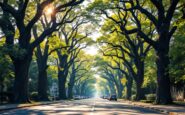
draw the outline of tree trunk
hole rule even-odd
[[[131,99],[132,90],[132,86],[133,80],[131,76],[130,78],[128,78],[126,85],[126,99],[129,100]]]
[[[82,83],[80,90],[80,94],[82,97],[85,93],[85,90],[84,89],[86,88],[87,82],[85,81],[86,82]]]
[[[68,68],[69,70],[68,65],[68,55],[64,54],[63,56],[60,51],[57,51],[58,56],[59,60],[59,64],[58,67],[59,65],[58,70],[58,78],[59,92],[59,99],[67,99],[66,92],[66,87],[65,86],[68,73]]]
[[[185,87],[184,85],[183,92],[183,101],[185,101]]]
[[[48,84],[47,75],[47,71],[48,65],[47,67],[48,53],[49,48],[48,44],[48,40],[45,45],[44,52],[42,55],[42,51],[39,44],[39,46],[37,46],[36,56],[37,58],[37,63],[39,72],[38,75],[38,100],[42,101],[46,101],[50,100],[48,98],[47,90],[48,92]]]
[[[73,92],[74,82],[75,84],[74,79],[75,79],[74,76],[71,76],[70,80],[68,84],[68,98],[71,99],[73,98]]]
[[[116,92],[115,88],[113,84],[114,83],[110,81],[109,84],[110,91],[110,95],[115,94],[116,94]]]
[[[168,55],[169,49],[169,45],[164,43],[164,44],[159,45],[162,46],[164,50],[160,49],[160,48],[158,49],[156,55],[157,53],[156,65],[157,63],[157,86],[158,84],[157,89],[157,94],[156,103],[159,104],[168,104],[172,103],[172,99],[170,89],[170,84],[169,71],[168,67],[169,63],[169,59]]]
[[[68,98],[71,99],[73,98],[73,86],[74,88],[76,74],[75,63],[73,63],[72,66],[72,73],[70,75],[68,86]]]
[[[116,85],[117,92],[118,98],[121,98],[122,96],[122,92],[118,83],[115,83]]]
[[[76,92],[75,95],[80,95],[80,88],[77,84],[75,88]]]
[[[138,59],[136,64],[137,70],[137,75],[134,80],[135,80],[136,86],[136,99],[134,99],[138,101],[144,98],[144,93],[142,89],[142,87],[144,79],[144,61],[140,59]]]
[[[122,93],[120,89],[118,91],[118,98],[121,98],[122,97]]]
[[[48,88],[48,84],[47,81],[48,83],[47,77],[47,73],[46,69],[42,69],[44,70],[39,70],[38,86],[38,100],[43,101],[48,101],[48,99],[49,101],[47,92]]]
[[[143,97],[143,92],[141,87],[142,85],[142,83],[138,82],[136,82],[136,99],[134,100],[138,101],[142,99]]]
[[[65,85],[67,76],[64,71],[60,71],[59,69],[58,78],[59,84],[58,82],[59,88],[59,99],[66,99],[67,98],[66,93],[66,89]]]
[[[123,84],[120,83],[120,98],[123,98],[123,91],[124,87]]]
[[[24,58],[18,59],[13,59],[13,61],[15,72],[14,88],[14,102],[17,103],[27,103],[31,101],[29,101],[28,92],[28,79],[29,81],[28,73],[30,64],[32,59],[32,55],[31,54],[29,55],[24,56]]]
[[[73,85],[69,83],[68,86],[68,98],[71,99],[73,98]]]

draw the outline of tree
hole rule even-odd
[[[143,98],[144,96],[142,89],[142,87],[144,79],[144,60],[147,55],[147,53],[150,49],[150,46],[146,44],[140,39],[136,38],[134,40],[133,36],[125,35],[126,37],[119,35],[113,34],[114,37],[110,37],[110,39],[109,40],[105,39],[107,37],[105,36],[103,37],[104,39],[100,40],[100,44],[102,40],[102,43],[108,44],[107,48],[102,51],[105,57],[106,56],[115,57],[121,60],[121,63],[127,68],[134,80],[135,81],[137,90],[136,91],[136,100],[139,100]],[[125,72],[127,75],[128,77],[128,72]],[[108,51],[105,50],[108,49]],[[113,50],[112,51],[112,52],[109,51]],[[116,63],[119,64],[119,62]],[[129,80],[129,79],[130,78],[126,79]],[[123,70],[121,71],[124,72]],[[115,42],[112,42],[113,41]]]
[[[95,80],[92,75],[93,74],[86,74],[83,78],[78,80],[78,81],[75,82],[75,87],[74,85],[75,94],[74,92],[75,95],[86,96],[93,96],[93,93],[95,93],[95,89],[94,86]]]
[[[81,50],[87,47],[87,45],[89,45],[91,41],[92,40],[88,38],[89,33],[85,31],[84,33],[81,33],[80,26],[81,28],[83,24],[88,23],[88,21],[85,21],[87,20],[83,18],[83,16],[77,20],[76,19],[72,25],[64,25],[59,32],[59,36],[60,40],[66,46],[70,46],[65,48],[64,48],[61,50],[58,49],[57,51],[57,55],[59,60],[58,69],[58,76],[59,84],[58,82],[59,88],[59,98],[64,99],[66,99],[66,82],[69,71],[69,69],[73,63],[74,61],[77,57]],[[77,17],[79,17],[78,13],[76,16]],[[75,14],[71,15],[74,16],[74,15]]]
[[[56,35],[49,35],[44,42],[36,47],[35,55],[37,59],[38,73],[38,100],[49,100],[48,97],[48,92],[47,94],[48,88],[47,72],[47,68],[50,67],[47,65],[48,59],[49,56],[54,52],[59,49],[61,49],[66,47],[68,46],[63,46],[60,42],[58,43]],[[38,35],[39,31],[46,30],[46,29],[50,27],[50,24],[45,14],[44,17],[40,20],[41,24],[33,28],[33,35],[35,39],[38,39]],[[63,20],[65,20],[64,18]],[[38,29],[39,27],[39,30]]]
[[[179,26],[178,30],[174,36],[174,39],[172,39],[170,50],[170,54],[169,52],[170,58],[170,63],[169,67],[170,73],[170,78],[173,86],[173,88],[174,86],[177,91],[183,91],[184,95],[183,93],[183,100],[185,97],[185,91],[184,87],[185,79],[184,67],[185,69],[184,61],[185,61],[183,57],[184,57],[185,54],[184,49],[185,49],[184,42],[185,42],[184,37],[185,37],[184,30],[185,24],[183,23],[180,25]]]
[[[175,19],[174,14],[177,13],[176,10],[178,6],[179,3],[180,5],[180,0],[172,0],[170,5],[166,3],[168,2],[164,1],[150,0],[151,8],[149,5],[145,4],[141,5],[143,3],[138,0],[134,1],[131,0],[127,2],[121,1],[123,4],[120,9],[126,12],[128,11],[131,12],[132,16],[134,19],[137,26],[136,28],[129,30],[126,31],[126,33],[131,34],[136,33],[142,38],[155,49],[157,57],[156,61],[157,67],[157,95],[156,103],[165,104],[172,103],[172,101],[170,89],[169,68],[168,69],[169,63],[169,54],[168,56],[169,51],[169,47],[170,41],[173,35],[177,28],[178,27],[172,24],[174,19]],[[155,29],[158,35],[154,41],[154,38],[147,35],[144,31],[143,25],[141,23],[138,18],[137,13],[138,13],[147,17],[147,19],[151,22]],[[126,30],[126,26],[122,26],[121,30]],[[153,11],[153,7],[156,11],[155,13],[151,12]],[[126,4],[130,4],[130,8],[126,5]]]
[[[126,97],[125,95],[126,99],[130,100],[131,99],[132,91],[131,92],[133,82],[133,78],[131,72],[127,70],[129,69],[125,68],[127,67],[123,61],[122,63],[120,59],[119,61],[117,60],[112,58],[115,64],[116,62],[116,65],[114,66],[107,65],[110,67],[115,70],[119,70],[122,74],[122,76],[123,74],[126,80],[125,84],[126,86]],[[121,82],[123,79],[123,75],[120,80]],[[130,63],[131,66],[132,64],[132,62],[128,62]],[[123,84],[122,82],[121,84]]]
[[[122,17],[119,13],[118,15],[122,20],[117,23],[120,27],[119,30],[124,31],[124,33],[128,35],[135,34],[136,34],[155,49],[157,57],[156,61],[157,67],[157,81],[158,86],[157,91],[157,96],[156,103],[165,104],[172,103],[172,100],[170,92],[170,87],[169,70],[168,65],[169,67],[169,47],[170,41],[177,28],[177,26],[174,21],[175,21],[181,18],[184,18],[184,7],[183,3],[179,0],[163,1],[152,0],[148,1],[131,0],[125,1],[127,0],[116,1],[112,3],[108,4],[107,2],[103,2],[101,0],[96,3],[101,3],[101,5],[97,5],[101,7],[102,3],[107,5],[103,8],[105,9],[114,12],[114,11],[123,12],[125,12],[121,14],[124,15],[124,13],[129,13],[131,17],[129,19]],[[156,36],[148,36],[148,35],[145,30],[146,26],[144,25],[142,20],[140,20],[141,17],[145,17],[150,23],[150,24],[155,30],[155,32]],[[179,17],[180,10],[182,10],[183,15]],[[126,23],[131,20],[134,23]],[[132,28],[129,28],[130,25],[132,25]],[[96,10],[102,10],[97,8]],[[115,20],[114,18],[111,19]]]
[[[131,35],[130,36],[127,32],[126,34],[127,28],[121,30],[122,26],[129,24],[128,28],[133,28],[132,25],[132,20],[128,20],[131,14],[127,12],[123,12],[123,11],[116,8],[117,2],[109,4],[100,1],[96,3],[100,3],[105,6],[105,8],[99,7],[97,5],[98,12],[99,10],[98,14],[105,15],[106,19],[107,18],[103,26],[102,25],[102,29],[104,33],[102,39],[100,38],[99,42],[102,43],[106,44],[110,47],[108,47],[109,51],[110,49],[115,50],[114,54],[112,53],[104,53],[104,56],[113,56],[122,59],[126,65],[126,66],[132,75],[137,87],[136,100],[141,100],[144,96],[141,88],[144,80],[144,60],[147,55],[147,53],[150,49],[150,45],[146,44],[137,34]],[[150,27],[145,30],[148,34],[148,36],[152,36],[153,34],[153,30],[151,25]],[[130,65],[129,61],[127,60],[133,60],[134,65]],[[110,13],[108,13],[108,9],[109,10],[113,11],[112,12],[110,17]],[[130,57],[130,59],[128,58],[126,57]],[[106,38],[110,37],[109,38],[109,39]],[[121,54],[118,53],[121,52]]]
[[[4,1],[0,2],[0,6],[3,11],[3,16],[1,17],[0,26],[2,31],[6,38],[6,43],[8,48],[12,49],[16,47],[22,52],[24,52],[24,55],[19,58],[9,53],[10,56],[13,62],[15,69],[14,95],[15,101],[16,102],[29,102],[28,95],[28,71],[30,63],[31,62],[34,48],[40,44],[45,38],[46,36],[50,35],[54,31],[55,31],[58,26],[64,23],[63,21],[59,23],[57,22],[56,15],[57,14],[62,11],[66,11],[64,9],[68,8],[68,7],[77,5],[83,2],[83,0],[72,0],[63,4],[59,2],[59,4],[61,4],[54,8],[54,10],[52,14],[51,15],[51,27],[41,33],[39,37],[35,41],[31,42],[31,31],[33,27],[39,20],[42,16],[45,8],[49,5],[54,2],[53,0],[49,0],[41,2],[35,2],[34,7],[36,7],[37,8],[34,15],[31,19],[27,17],[28,12],[26,11],[30,8],[34,8],[30,5],[31,1],[27,0],[23,1],[23,0],[14,2],[13,6],[9,2],[8,0],[2,0]],[[16,38],[13,36],[15,35],[16,29],[17,29],[19,33],[18,40],[15,44],[14,42]]]
[[[120,72],[119,70],[114,70],[114,68],[112,64],[111,65],[111,60],[106,59],[97,57],[96,59],[97,61],[95,65],[97,66],[101,66],[99,67],[98,68],[98,69],[100,76],[101,77],[107,80],[108,84],[111,94],[117,94],[117,95],[120,99],[122,96],[123,86],[121,82],[121,80],[123,77],[123,76]]]
[[[85,57],[80,57],[80,56],[84,56],[86,55],[81,55],[79,56],[78,55],[78,58],[74,61],[72,65],[71,70],[69,77],[68,88],[68,98],[72,99],[73,97],[73,88],[75,84],[75,82],[79,80],[85,76],[85,74],[89,73],[88,72],[88,69],[87,68],[91,69],[87,66],[90,64],[86,62],[89,60],[83,59]]]
[[[11,91],[14,77],[13,67],[11,66],[13,66],[10,58],[6,53],[7,49],[8,51],[9,49],[3,47],[3,44],[0,44],[0,104],[4,102],[10,102],[12,101],[11,97],[12,97]],[[8,100],[5,99],[9,98],[8,99]]]

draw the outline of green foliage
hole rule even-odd
[[[155,101],[149,100],[140,100],[140,102],[147,103],[153,103]]]
[[[11,88],[13,84],[12,82],[14,77],[13,66],[10,58],[5,51],[7,50],[2,46],[0,46],[0,85],[4,85],[4,87],[7,91],[9,87],[10,88]],[[2,90],[4,90],[3,88]]]
[[[185,55],[185,44],[184,46],[185,41],[184,36],[185,38],[184,30],[185,32],[185,23],[183,26],[179,28],[178,32],[176,33],[175,38],[172,42],[172,44],[170,50],[170,60],[171,58],[170,62],[171,62],[169,67],[170,69],[170,73],[171,79],[174,85],[175,84],[180,84],[178,83],[182,84],[185,83],[185,57],[184,59]]]
[[[38,81],[38,69],[37,65],[36,60],[33,60],[30,65],[29,71],[28,75],[29,73],[29,91],[30,93],[38,91],[37,90],[38,83],[37,85]]]
[[[149,101],[153,101],[154,102],[156,98],[156,94],[149,94],[145,95],[147,100]]]
[[[136,99],[136,95],[135,94],[131,96],[131,100],[135,100]]]
[[[119,0],[94,0],[86,6],[75,6],[76,9],[71,11],[67,17],[66,21],[67,21],[78,15],[81,16],[79,19],[75,19],[72,23],[65,24],[60,27],[64,30],[55,33],[51,35],[44,41],[40,45],[42,53],[43,53],[47,45],[49,48],[49,52],[53,50],[58,48],[58,52],[59,50],[63,56],[68,56],[68,62],[70,57],[76,48],[76,52],[80,47],[77,46],[92,45],[95,42],[89,37],[84,35],[94,32],[98,28],[102,35],[95,41],[101,46],[101,50],[108,54],[114,54],[122,56],[122,51],[118,48],[114,48],[109,44],[103,42],[113,43],[122,46],[129,53],[133,52],[127,48],[131,46],[124,46],[128,41],[123,33],[119,33],[121,32],[120,26],[122,19],[126,13],[120,10],[120,15],[118,12],[117,6],[121,5]],[[170,49],[170,64],[169,68],[172,84],[179,84],[184,85],[185,81],[185,38],[185,19],[178,19],[183,16],[178,8],[174,16],[171,27],[174,26],[178,26],[177,32],[171,42]],[[119,62],[122,68],[126,68],[124,61],[114,57],[106,57],[101,55],[94,58],[82,52],[78,56],[79,61],[77,64],[83,60],[87,60],[80,69],[84,69],[88,70],[84,76],[79,79],[77,84],[75,85],[80,87],[82,84],[86,84],[86,89],[88,93],[92,93],[94,90],[94,83],[96,82],[102,85],[98,88],[105,94],[109,93],[109,87],[103,87],[107,84],[107,80],[95,80],[94,76],[95,72],[99,72],[102,74],[103,69],[109,64],[115,67],[117,63],[112,60],[115,60]],[[0,41],[0,82],[7,85],[7,87],[11,86],[13,77],[14,77],[13,66],[10,56],[12,56],[17,59],[22,59],[27,54],[27,50],[22,48],[16,43],[11,46],[4,45],[5,43],[4,37]],[[155,93],[156,85],[156,77],[157,75],[155,61],[156,57],[153,48],[149,53],[148,51],[146,58],[140,57],[141,61],[145,61],[145,68],[143,88],[148,90],[152,93]],[[66,69],[62,67],[58,67],[56,60],[58,61],[57,53],[55,52],[49,57],[48,62],[49,68],[47,69],[48,75],[49,86],[51,86],[52,82],[57,82],[57,71]],[[33,60],[30,66],[29,72],[29,76],[31,80],[30,85],[31,98],[36,99],[38,94],[35,92],[37,89],[37,79],[38,69],[35,60]],[[148,33],[152,30],[154,31],[154,35],[150,37],[155,40],[158,38],[157,32],[154,26],[148,18],[140,12],[136,11],[137,17],[141,23],[141,29],[144,33]],[[28,3],[26,11],[24,22],[26,26],[35,15],[37,6],[36,2],[40,2],[44,0],[34,0]],[[143,7],[153,13],[153,15],[157,17],[157,9],[151,1],[141,0],[138,2],[141,3]],[[128,13],[126,29],[132,29],[136,27],[136,24],[134,24],[133,18],[130,12],[126,12]],[[73,25],[82,20],[92,21],[90,23],[82,24],[76,33],[71,31],[76,27]],[[39,20],[36,24],[38,31],[37,35],[41,35],[44,29],[43,24]],[[15,7],[18,7],[18,0],[8,0],[8,4]],[[148,102],[155,100],[155,94],[147,94],[146,97]],[[15,42],[19,39],[20,35],[19,29],[15,26]],[[53,5],[63,4],[68,2],[70,0],[56,0]],[[170,5],[170,0],[164,0],[163,3],[165,7],[166,12]],[[110,17],[119,22],[119,25],[105,16],[102,11],[105,11]],[[129,35],[131,39],[137,42],[138,38],[138,34]],[[67,10],[67,7],[65,11],[57,15],[57,20],[63,17]],[[132,61],[131,57],[126,53],[124,53],[126,61]],[[124,76],[120,81],[124,85],[126,85],[127,80]],[[137,71],[136,66],[132,64],[133,69],[136,74]],[[125,3],[126,8],[131,8],[131,4]],[[97,25],[101,25],[101,28],[94,26],[94,21]],[[132,89],[134,93],[136,88],[135,83]],[[136,95],[132,95],[132,100],[135,100]],[[8,31],[6,35],[12,34],[12,31]],[[65,38],[64,33],[70,35],[72,35]],[[108,71],[115,73],[116,72],[109,68]],[[81,71],[76,73],[80,75],[85,71]],[[185,3],[181,0],[179,6]],[[118,81],[118,74],[114,76]],[[129,70],[127,69],[124,71],[129,74]],[[77,45],[73,47],[72,46],[78,41]],[[147,44],[145,42],[143,48],[145,48]],[[46,20],[51,18],[46,16]],[[134,0],[133,2],[134,6],[136,3]],[[10,17],[6,16],[5,20]],[[79,40],[84,37],[86,39]],[[67,47],[65,48],[59,48],[61,47]],[[96,70],[94,72],[92,68]],[[13,22],[11,16],[11,21]]]
[[[145,72],[144,76],[145,75],[144,79],[143,88],[144,88],[148,91],[146,92],[154,93],[156,91],[157,83],[156,79],[157,77],[157,72],[156,68],[155,59],[156,58],[154,50],[152,49],[150,52],[149,51],[145,60],[145,70],[144,74]]]
[[[33,92],[30,94],[30,98],[33,100],[37,100],[38,98],[38,93],[37,92]]]

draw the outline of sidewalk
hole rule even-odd
[[[24,104],[10,104],[0,105],[0,112],[3,111],[14,109],[22,108],[27,107],[37,106],[42,105],[52,104],[57,103],[61,103],[65,101],[61,100],[59,101],[53,101],[39,102],[30,103]]]
[[[136,102],[121,100],[119,101],[124,102],[128,104],[132,104],[132,105],[141,107],[157,111],[164,113],[166,113],[170,115],[185,115],[185,106],[181,105],[183,106],[179,105],[155,105],[150,103]]]

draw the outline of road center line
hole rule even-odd
[[[95,107],[96,103],[94,101],[94,103],[91,110],[92,112],[95,111]]]

